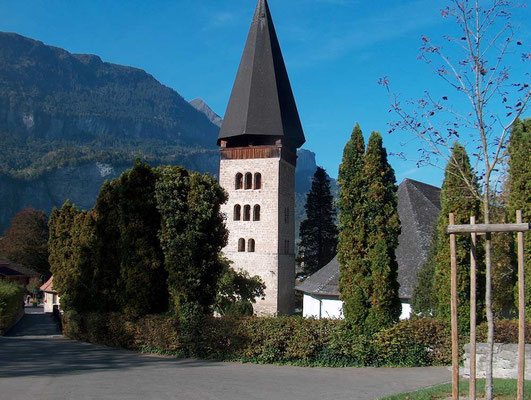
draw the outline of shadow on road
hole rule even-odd
[[[210,363],[204,361],[188,360],[150,356],[128,351],[69,340],[62,337],[58,325],[51,314],[44,314],[42,307],[26,307],[24,316],[4,337],[0,337],[0,377],[42,376],[49,375],[74,374],[89,371],[139,368],[147,365],[155,367],[169,366],[177,368],[181,367],[208,366]]]

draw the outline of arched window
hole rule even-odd
[[[238,241],[238,252],[244,252],[245,250],[245,239],[241,238]]]
[[[245,174],[245,189],[252,189],[252,180],[253,178],[251,173],[249,172]]]
[[[248,244],[247,251],[250,252],[255,252],[255,241],[254,239],[250,239],[248,240]]]
[[[250,211],[251,209],[250,205],[245,205],[244,207],[243,216],[243,220],[246,221],[250,221]]]
[[[255,173],[254,176],[254,189],[261,189],[261,174],[259,173]]]
[[[255,205],[253,209],[253,221],[260,221],[260,205]]]
[[[241,206],[237,204],[237,205],[234,206],[234,221],[239,221],[241,218]]]
[[[236,190],[244,188],[243,187],[243,176],[241,173],[237,173],[235,177],[235,188]]]

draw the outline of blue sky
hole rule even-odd
[[[335,178],[345,144],[355,123],[359,122],[367,138],[373,129],[382,132],[387,150],[391,152],[405,151],[412,159],[416,157],[417,144],[402,133],[388,134],[388,123],[397,117],[389,111],[389,100],[385,90],[377,84],[379,77],[388,76],[395,91],[411,97],[421,96],[426,88],[445,94],[446,87],[417,56],[423,35],[436,39],[455,27],[455,23],[441,17],[440,9],[448,2],[437,0],[268,0],[290,77],[307,141],[304,147],[317,153],[317,161]],[[220,115],[224,114],[254,10],[256,0],[113,0],[70,1],[64,0],[1,0],[0,5],[0,30],[15,32],[73,52],[97,54],[105,61],[143,68],[162,83],[177,90],[187,101],[200,96]],[[414,164],[390,157],[399,182],[406,177],[437,185],[441,184],[443,172],[433,167],[416,168]],[[529,20],[529,9],[520,9],[513,20],[520,29],[519,37],[527,44],[531,35],[523,21]],[[514,61],[516,72],[523,73],[525,66]]]

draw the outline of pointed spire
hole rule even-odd
[[[287,73],[268,5],[266,0],[258,0],[258,2],[232,92],[218,139],[218,144],[222,140],[229,140],[236,137],[247,137],[251,140],[257,137],[281,138],[284,143],[295,149],[301,146],[305,141],[304,135]]]

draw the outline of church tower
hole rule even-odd
[[[293,311],[295,271],[295,233],[294,212],[296,151],[305,141],[304,135],[279,44],[266,0],[259,0],[254,16],[218,139],[220,150],[220,184],[229,193],[229,199],[223,208],[229,233],[228,245],[222,251],[233,263],[233,268],[247,271],[252,275],[259,275],[266,285],[265,299],[256,301],[255,310],[257,314],[289,314]]]

